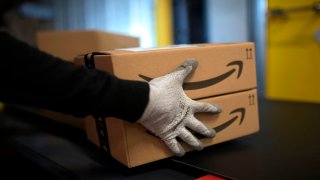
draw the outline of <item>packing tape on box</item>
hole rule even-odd
[[[100,148],[105,151],[108,152],[109,152],[109,148],[108,135],[106,127],[105,118],[103,117],[94,117],[96,123],[97,133],[98,131],[98,136],[100,144]],[[89,69],[95,69],[94,56],[97,55],[106,55],[103,53],[98,52],[94,52],[92,53],[87,54],[84,56],[85,66]]]

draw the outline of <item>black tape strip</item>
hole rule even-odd
[[[109,152],[109,148],[108,135],[106,127],[105,118],[101,117],[94,117],[96,122],[96,126],[99,139],[100,144],[100,148],[105,151],[108,152]]]
[[[105,118],[103,117],[94,117],[95,119],[98,136],[101,149],[107,152],[109,152],[109,148],[108,135],[106,127]],[[89,69],[95,69],[95,65],[94,58],[95,55],[105,55],[104,53],[96,52],[92,52],[94,53],[87,54],[84,56],[85,66]]]
[[[91,53],[85,54],[84,58],[85,64],[88,69],[95,69],[94,56],[99,55],[107,55],[104,53],[98,52],[95,52]]]

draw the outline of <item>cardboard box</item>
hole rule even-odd
[[[95,51],[99,51],[112,50],[118,48],[139,47],[139,39],[135,37],[119,34],[101,31],[94,30],[86,31],[42,31],[37,33],[37,45],[39,49],[48,53],[69,61],[73,61],[75,57],[81,54],[84,54]]]
[[[185,84],[184,89],[189,97],[202,101],[218,104],[223,108],[223,112],[218,115],[198,114],[197,117],[204,123],[219,132],[215,138],[205,138],[201,140],[205,146],[208,146],[240,137],[259,131],[257,100],[254,43],[238,43],[236,44],[207,44],[179,46],[174,47],[150,49],[124,49],[105,52],[101,55],[89,56],[94,63],[95,68],[112,73],[118,77],[125,79],[138,80],[144,80],[146,75],[151,78],[161,76],[174,70],[184,61],[188,59],[196,59],[199,63],[198,68]],[[161,140],[147,132],[140,124],[130,123],[114,118],[107,118],[105,121],[109,144],[109,150],[112,156],[119,161],[129,167],[133,167],[169,157],[173,155]],[[106,137],[101,130],[97,130],[99,123],[92,118],[88,117],[85,122],[88,139],[95,144],[99,146],[106,147],[101,144],[101,138]],[[84,57],[80,56],[75,59],[75,64],[84,64]],[[191,150],[188,146],[182,145],[189,151]],[[97,132],[104,135],[99,137]]]
[[[139,39],[135,37],[129,36],[113,33],[101,31],[89,30],[91,31],[43,31],[37,33],[37,45],[39,49],[53,55],[72,62],[76,56],[94,51],[111,50],[119,48],[138,47],[139,45]],[[23,107],[19,107],[22,109],[29,112],[35,113],[50,119],[70,125],[77,128],[84,129],[84,119],[61,113],[42,109]]]
[[[209,127],[213,128],[218,132],[214,138],[202,138],[201,140],[205,147],[254,133],[258,131],[259,127],[256,89],[210,98],[202,99],[201,101],[218,104],[224,109],[219,115],[206,114],[204,113],[196,115],[196,117]],[[109,147],[112,157],[129,167],[133,167],[173,156],[173,155],[163,142],[158,138],[147,132],[146,129],[139,124],[126,122],[115,118],[109,118],[106,120],[109,143]],[[85,124],[89,140],[99,146],[99,141],[96,128],[96,124],[93,119],[88,118]],[[186,151],[191,151],[192,149],[184,143],[182,144]]]
[[[195,99],[201,98],[249,89],[256,88],[256,67],[253,43],[239,43],[235,44],[208,44],[184,46],[177,46],[169,48],[144,49],[140,48],[136,49],[126,49],[103,52],[106,55],[96,55],[94,58],[95,68],[112,73],[118,77],[123,79],[138,80],[142,81],[146,79],[162,76],[174,70],[187,59],[196,59],[199,63],[198,67],[195,72],[184,85],[184,89],[186,93],[190,98]],[[80,56],[75,59],[75,64],[84,64],[84,57]],[[248,52],[249,48],[252,51]]]

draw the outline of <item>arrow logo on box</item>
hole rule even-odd
[[[238,113],[239,114],[235,116],[226,122],[214,128],[213,129],[218,133],[224,130],[234,123],[237,119],[240,119],[239,126],[242,124],[244,119],[245,119],[246,109],[242,107],[240,108],[235,109],[229,113],[230,115]],[[198,133],[193,131],[193,133],[192,134],[199,139],[206,138],[206,137],[201,134]],[[149,134],[155,136],[155,135],[148,131],[146,132],[149,133]]]
[[[239,125],[241,125],[242,124],[245,117],[246,111],[246,109],[242,107],[240,108],[235,109],[229,113],[230,115],[238,113],[239,114],[235,116],[226,122],[214,128],[213,128],[216,132],[217,133],[218,133],[226,129],[231,125],[238,119],[240,119]],[[205,138],[207,138],[201,134],[197,133],[193,133],[194,136],[200,139]]]
[[[243,66],[243,62],[239,60],[235,60],[237,61],[233,61],[227,64],[227,67],[232,66],[238,66],[238,68],[234,67],[234,68],[221,75],[206,80],[195,82],[187,82],[183,84],[183,89],[188,90],[192,90],[204,88],[217,84],[220,82],[221,82],[230,76],[238,70],[237,77],[237,79],[239,79],[242,73]],[[152,80],[153,78],[140,74],[139,73],[139,77],[143,79],[148,82]]]
[[[239,117],[237,114],[236,116],[235,116],[231,119],[224,123],[214,128],[213,128],[217,133],[220,132],[228,127],[236,121]],[[242,124],[245,117],[246,110],[244,109],[246,108],[238,108],[234,110],[229,113],[230,115],[232,114],[239,113],[240,115],[240,120],[239,125],[241,125]]]

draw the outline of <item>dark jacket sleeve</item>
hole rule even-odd
[[[8,103],[38,107],[69,114],[77,116],[85,116],[90,115],[106,117],[110,116],[120,118],[132,122],[136,121],[141,117],[148,102],[149,90],[148,84],[144,82],[123,80],[107,73],[97,70],[89,70],[81,66],[78,66],[47,54],[17,40],[11,36],[4,32],[0,32],[0,46],[1,52],[0,63],[0,101]]]

